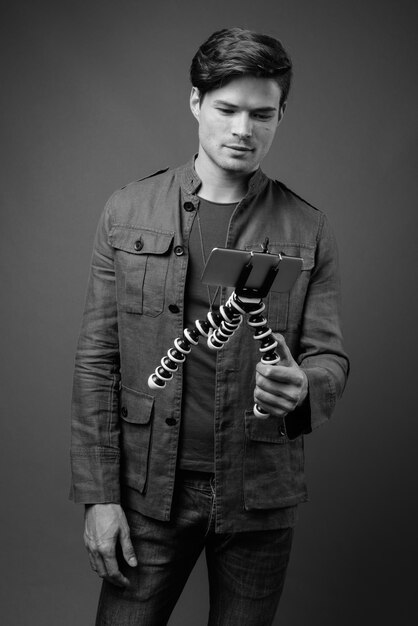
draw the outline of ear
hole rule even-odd
[[[200,105],[200,100],[201,98],[199,89],[193,86],[191,91],[190,98],[190,107],[191,111],[195,118],[199,121]]]
[[[284,115],[286,109],[287,101],[285,101],[280,107],[278,116],[278,120],[277,125],[279,125]]]

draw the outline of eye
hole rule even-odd
[[[254,112],[253,116],[255,119],[265,121],[271,120],[273,116],[271,114],[255,113]]]
[[[217,110],[221,112],[222,114],[226,115],[230,115],[234,113],[234,111],[235,110],[222,107],[223,108],[219,107],[218,108]]]

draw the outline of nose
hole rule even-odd
[[[234,122],[232,128],[232,134],[240,138],[247,138],[251,137],[252,133],[252,122],[248,113],[242,112],[234,117]]]

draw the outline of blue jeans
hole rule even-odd
[[[212,475],[193,472],[181,472],[177,484],[172,514],[170,522],[162,522],[148,518],[132,510],[126,510],[132,541],[138,561],[137,568],[130,568],[119,555],[120,570],[131,582],[130,588],[120,588],[104,581],[99,602],[96,626],[162,626],[166,624],[190,574],[201,552],[205,547],[209,581],[210,603],[209,626],[267,626],[272,624],[283,588],[291,548],[293,533],[293,528],[225,534],[214,534],[215,494]]]

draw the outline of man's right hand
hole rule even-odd
[[[131,567],[137,567],[137,561],[130,538],[130,532],[126,517],[120,505],[113,503],[86,505],[84,540],[92,569],[102,578],[115,585],[126,588],[130,584],[127,578],[120,572],[116,557],[116,544],[119,539],[124,558]]]

